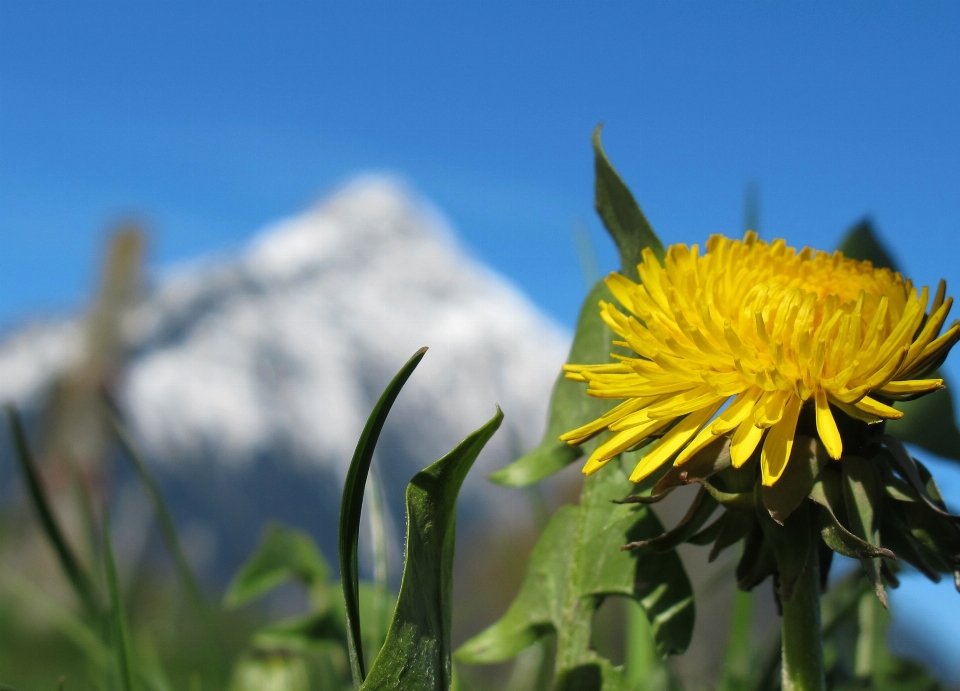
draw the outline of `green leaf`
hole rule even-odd
[[[899,271],[892,256],[879,238],[870,219],[865,218],[853,226],[845,235],[838,248],[846,257],[862,261],[870,261],[877,268],[887,268],[895,271]]]
[[[660,261],[664,256],[664,248],[630,191],[610,162],[605,153],[601,141],[602,123],[594,130],[592,141],[595,154],[595,207],[605,226],[617,245],[621,260],[621,273],[635,282],[639,280],[637,266],[641,261],[642,250],[649,247]]]
[[[826,466],[811,489],[809,497],[827,511],[821,513],[821,537],[832,550],[844,556],[861,560],[882,557],[895,560],[894,554],[885,548],[871,544],[853,533],[840,521],[840,516],[846,516],[846,511],[842,485],[843,481],[839,470],[832,466]]]
[[[567,379],[561,371],[554,386],[551,398],[547,430],[540,445],[514,462],[492,474],[489,479],[498,484],[517,487],[533,484],[558,471],[580,458],[583,453],[582,447],[574,447],[558,440],[560,435],[595,419],[603,414],[608,404],[603,400],[588,396],[584,384]],[[609,361],[614,335],[601,318],[598,303],[602,301],[614,301],[613,294],[601,280],[594,287],[585,300],[580,313],[574,338],[567,363],[600,363]]]
[[[858,537],[874,546],[880,546],[879,520],[877,513],[880,507],[882,480],[873,464],[859,456],[844,456],[841,465],[844,498],[851,531]],[[888,606],[886,594],[881,578],[879,558],[861,559],[861,563],[874,585],[877,594],[884,606]]]
[[[113,554],[109,515],[105,513],[104,518],[102,541],[103,539],[104,559],[109,597],[110,609],[109,626],[112,645],[117,658],[121,687],[125,691],[134,691],[133,677],[136,673],[131,655],[129,629],[115,562]]]
[[[278,524],[269,524],[264,530],[255,552],[230,582],[224,598],[225,606],[236,607],[251,601],[290,579],[298,580],[313,594],[324,588],[330,580],[330,568],[310,536],[303,531]]]
[[[352,676],[355,684],[359,685],[365,677],[359,609],[359,575],[358,544],[362,505],[365,486],[377,440],[391,408],[403,386],[426,352],[427,348],[421,348],[411,357],[385,389],[372,411],[362,432],[348,471],[342,496],[338,532],[338,547],[340,568],[346,615],[348,651]]]
[[[12,405],[7,405],[6,410],[17,457],[32,504],[47,538],[54,549],[60,565],[78,598],[92,618],[97,619],[100,615],[100,609],[88,576],[80,564],[69,545],[56,517],[52,510],[45,490],[43,486],[18,412]]]
[[[769,511],[769,515],[778,523],[782,525],[784,521],[808,496],[817,476],[830,459],[818,439],[797,434],[791,455],[779,481],[771,487],[763,486],[761,492],[764,507]]]
[[[477,456],[502,423],[503,416],[498,407],[495,417],[468,437],[447,455],[413,477],[406,491],[407,527],[404,570],[396,610],[383,646],[361,688],[368,691],[402,688],[406,691],[446,691],[451,685],[450,633],[456,499],[462,483]]]
[[[534,548],[520,592],[502,619],[464,644],[457,652],[457,660],[475,665],[507,660],[551,631],[558,635],[557,679],[574,679],[607,685],[581,688],[615,688],[612,668],[590,648],[591,621],[594,612],[606,596],[617,595],[633,598],[645,610],[660,655],[682,653],[690,643],[694,614],[692,590],[676,551],[642,554],[619,549],[624,543],[648,540],[663,532],[661,524],[648,506],[613,503],[629,485],[625,475],[614,462],[585,481],[580,506],[564,506],[555,513]]]
[[[921,474],[921,466],[907,451],[899,440],[888,435],[884,435],[880,439],[888,453],[893,466],[917,493],[922,501],[933,511],[951,519],[956,519],[945,510],[941,499],[939,503],[929,492],[928,483]]]

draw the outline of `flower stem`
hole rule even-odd
[[[782,644],[782,691],[825,691],[826,687],[822,651],[818,551],[816,542],[795,587],[791,601],[783,601]]]

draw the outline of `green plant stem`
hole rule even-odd
[[[810,549],[809,558],[797,582],[791,601],[783,601],[782,644],[782,691],[825,691],[826,687],[822,652],[819,579],[818,549]]]

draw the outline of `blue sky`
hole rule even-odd
[[[831,249],[843,229],[869,213],[909,274],[925,284],[942,277],[960,287],[957,255],[960,220],[960,5],[934,2],[759,3],[517,2],[46,3],[1,1],[0,16],[0,326],[14,324],[30,313],[68,311],[87,297],[106,224],[130,213],[147,220],[152,230],[151,266],[155,270],[197,255],[234,249],[266,223],[296,211],[360,171],[399,173],[446,214],[469,250],[513,281],[560,322],[571,326],[585,291],[571,229],[576,222],[589,225],[606,270],[614,267],[613,254],[592,211],[591,130],[603,119],[607,150],[665,242],[702,242],[711,232],[740,233],[745,187],[760,188],[762,235]],[[960,614],[960,601],[941,587],[943,607]]]

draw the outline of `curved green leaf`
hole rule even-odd
[[[590,630],[593,613],[607,595],[628,596],[639,603],[648,617],[657,647],[662,655],[682,653],[689,644],[694,616],[692,589],[675,551],[640,554],[619,549],[624,543],[649,540],[664,531],[650,507],[615,503],[628,483],[625,475],[613,462],[585,482],[580,506],[564,506],[554,514],[531,555],[524,584],[503,618],[464,644],[456,653],[457,660],[478,665],[506,660],[551,631],[557,633],[557,679],[570,679],[588,675],[592,682],[606,685],[585,688],[617,689],[603,659],[590,647]]]
[[[901,475],[917,493],[922,501],[933,511],[951,520],[957,520],[957,517],[949,513],[944,507],[941,498],[931,496],[929,484],[921,473],[922,466],[907,451],[900,440],[888,435],[884,435],[880,439],[885,449],[889,451],[893,466],[899,471]],[[925,473],[929,479],[929,471]]]
[[[451,685],[450,630],[456,499],[463,480],[480,452],[499,427],[504,416],[498,407],[495,416],[447,455],[416,475],[408,485],[406,494],[407,528],[404,569],[396,610],[385,641],[361,689],[368,691],[402,688],[406,691],[446,691]]]
[[[617,245],[621,260],[621,272],[631,280],[639,281],[637,266],[640,262],[642,250],[648,246],[661,261],[665,255],[663,245],[650,225],[631,192],[612,165],[606,155],[601,142],[602,123],[594,129],[592,140],[595,156],[595,207],[605,226]]]
[[[826,510],[820,517],[822,539],[832,550],[844,556],[861,560],[879,557],[890,559],[896,559],[895,555],[886,548],[870,544],[853,533],[841,522],[837,514],[846,515],[840,471],[829,465],[823,471],[811,489],[809,497]]]
[[[365,678],[359,611],[359,582],[358,543],[362,503],[366,481],[376,444],[390,409],[405,383],[427,351],[425,347],[420,349],[411,357],[385,389],[370,415],[359,440],[347,474],[340,509],[338,537],[339,560],[346,615],[348,651],[352,677],[358,686]]]
[[[242,605],[291,579],[300,580],[314,595],[330,581],[330,568],[310,536],[306,532],[278,524],[269,524],[265,529],[253,555],[233,578],[228,586],[224,599],[225,606],[234,607]]]

